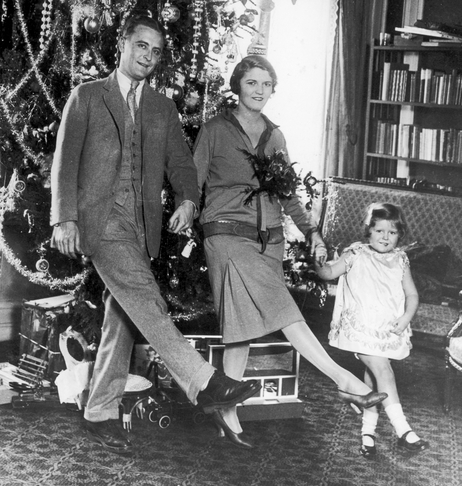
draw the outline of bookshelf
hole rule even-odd
[[[462,45],[439,42],[416,43],[409,45],[372,46],[369,61],[364,163],[362,176],[364,180],[411,187],[462,196]]]

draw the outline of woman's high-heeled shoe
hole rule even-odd
[[[231,430],[227,423],[226,423],[222,414],[221,410],[217,409],[212,413],[212,418],[218,430],[218,436],[221,437],[225,436],[235,445],[239,447],[249,449],[254,447],[251,444],[242,439],[242,434],[238,434]]]
[[[350,405],[357,414],[361,414],[361,409],[369,408],[385,400],[389,396],[385,393],[380,392],[373,392],[373,391],[366,395],[360,395],[346,392],[342,390],[339,390],[339,395],[342,401]]]

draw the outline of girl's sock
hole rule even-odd
[[[362,419],[362,427],[361,431],[362,437],[362,444],[371,447],[375,445],[373,439],[367,435],[375,436],[376,427],[378,422],[379,414],[374,410],[364,409]]]
[[[408,423],[404,414],[400,403],[396,403],[385,407],[385,411],[388,417],[398,436],[401,438],[406,432],[411,431],[406,437],[406,441],[410,443],[414,443],[421,439],[412,431],[412,430]]]

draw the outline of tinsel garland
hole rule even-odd
[[[28,82],[32,74],[35,73],[36,67],[34,66],[40,65],[51,43],[53,36],[50,36],[47,40],[43,48],[35,60],[35,65],[31,68],[23,75],[21,76],[21,80],[15,85],[14,89],[9,91],[4,87],[0,87],[0,91],[6,92],[4,96],[7,101],[8,100],[16,95],[24,85],[27,81]]]
[[[105,73],[109,73],[110,69],[105,62],[101,55],[97,50],[92,47],[90,48],[93,56],[93,59],[96,65],[100,72]]]
[[[17,142],[21,148],[26,157],[33,161],[37,166],[42,166],[44,159],[44,155],[45,154],[41,153],[37,156],[24,142],[23,137],[23,133],[15,129],[13,119],[10,112],[9,108],[7,104],[1,96],[0,99],[0,104],[3,109],[6,119],[10,127],[12,133]]]
[[[72,292],[76,293],[84,283],[92,270],[90,267],[74,277],[67,277],[63,279],[52,278],[48,271],[48,263],[43,257],[43,251],[41,258],[37,264],[39,271],[34,272],[26,268],[16,256],[6,241],[3,234],[3,224],[5,212],[13,210],[15,206],[15,201],[25,189],[25,183],[19,179],[17,170],[15,170],[11,178],[7,188],[3,190],[0,202],[0,252],[7,261],[18,273],[27,278],[30,282],[41,286],[45,286],[53,290],[58,290],[67,293],[73,288]],[[46,243],[42,243],[41,248],[43,249]]]
[[[164,297],[166,301],[178,310],[170,314],[170,317],[174,320],[191,321],[200,317],[205,314],[214,312],[213,305],[201,304],[197,302],[198,306],[194,309],[194,305],[187,305],[183,302],[177,297],[171,294],[165,294]]]
[[[3,236],[3,215],[0,215],[0,251],[2,255],[7,261],[18,273],[27,278],[30,282],[38,285],[47,287],[52,290],[59,290],[65,293],[71,292],[76,294],[84,283],[92,270],[91,268],[87,268],[81,273],[73,277],[67,277],[63,279],[56,279],[51,277],[49,273],[41,272],[34,272],[29,270],[22,265],[20,260],[15,256],[13,251],[9,246]]]

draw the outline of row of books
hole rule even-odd
[[[409,124],[404,124],[400,125],[389,121],[375,120],[371,140],[371,148],[374,153],[379,154],[444,163],[462,164],[462,130],[456,129],[439,129],[425,128],[417,125]]]
[[[462,74],[455,69],[448,73],[441,70],[426,68],[422,68],[417,71],[410,71],[408,64],[384,62],[383,68],[380,72],[376,90],[373,96],[382,101],[409,102],[432,103],[443,105],[462,105]]]

